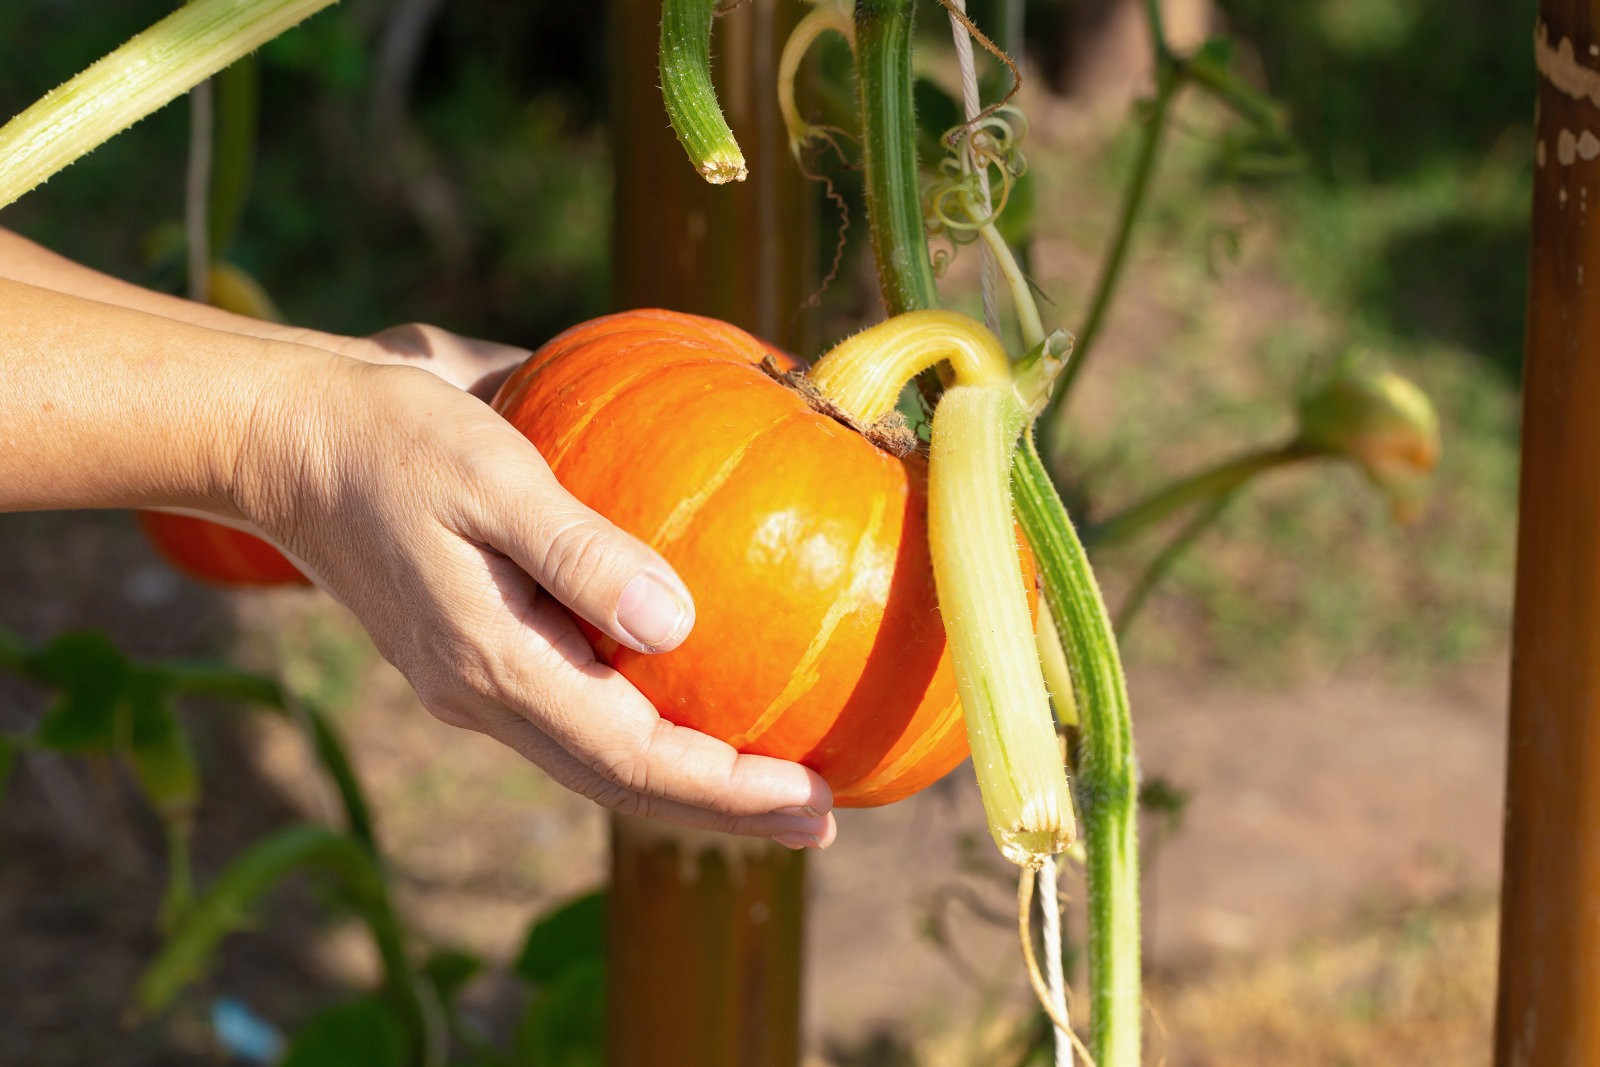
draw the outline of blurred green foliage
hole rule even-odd
[[[1238,167],[1237,121],[1191,89],[1181,98],[1123,287],[1108,319],[1117,344],[1087,376],[1089,395],[1074,402],[1057,467],[1076,509],[1097,517],[1113,513],[1175,476],[1288,432],[1291,398],[1347,354],[1359,353],[1417,380],[1439,408],[1445,444],[1431,502],[1417,526],[1397,528],[1347,471],[1307,469],[1265,477],[1181,560],[1126,644],[1133,659],[1271,679],[1357,666],[1413,677],[1436,677],[1503,651],[1510,606],[1517,465],[1517,408],[1532,171],[1532,4],[1312,2],[1280,6],[1261,0],[1217,0],[1213,28],[1233,38],[1233,70],[1284,104],[1303,164],[1295,171]],[[1110,240],[1110,211],[1132,167],[1137,135],[1131,118],[1099,139],[1029,150],[1045,203],[1076,205],[1040,213],[1041,235],[1094,255]],[[1071,85],[1111,7],[1078,0],[1029,0],[1029,49],[1047,81]],[[1096,556],[1115,600],[1160,545],[1148,543]],[[1082,313],[1086,292],[1046,281],[1069,323]]]
[[[1310,174],[1293,194],[1315,247],[1303,266],[1321,263],[1324,283],[1350,300],[1370,328],[1417,340],[1442,340],[1465,348],[1516,380],[1520,364],[1531,172],[1531,116],[1535,82],[1529,42],[1535,10],[1532,0],[1416,0],[1399,5],[1378,0],[1323,0],[1289,5],[1263,0],[1219,0],[1234,28],[1254,45],[1265,80],[1290,107],[1297,135],[1311,162]]]
[[[411,63],[394,63],[393,32],[408,5],[353,1],[322,13],[261,50],[261,118],[254,179],[230,257],[262,281],[291,320],[339,332],[364,333],[406,319],[432,321],[461,332],[534,345],[566,325],[604,310],[608,251],[609,155],[602,130],[605,107],[605,21],[583,5],[488,2],[440,5]],[[182,284],[182,251],[153,257],[148,248],[181,214],[188,111],[180,101],[113,140],[2,213],[1,223],[81,261],[138,282],[174,291]],[[0,24],[0,113],[8,117],[171,9],[170,0],[130,0],[109,7],[80,0],[12,0]]]

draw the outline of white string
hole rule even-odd
[[[967,29],[952,10],[948,15],[951,22],[954,46],[962,79],[963,110],[967,121],[975,120],[981,109],[971,37]],[[993,332],[998,332],[998,317],[996,309],[993,253],[985,246],[982,253],[981,285],[985,324]],[[991,209],[991,196],[987,166],[976,164],[983,213],[987,214]],[[951,6],[966,15],[965,0],[950,0]],[[975,163],[977,158],[969,152]]]
[[[1061,949],[1060,904],[1058,893],[1058,868],[1054,856],[1046,856],[1038,873],[1047,985],[1051,1001],[1064,1020],[1068,1018],[1064,992],[1065,986]],[[1055,1027],[1055,1067],[1073,1067],[1074,1052],[1070,1034]]]

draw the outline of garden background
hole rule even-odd
[[[1333,357],[1360,349],[1420,382],[1439,406],[1446,448],[1422,519],[1401,528],[1353,469],[1323,465],[1278,472],[1252,488],[1181,562],[1124,639],[1143,772],[1175,802],[1146,816],[1146,951],[1154,1044],[1169,1064],[1487,1062],[1492,1011],[1521,337],[1532,155],[1532,5],[1473,0],[1172,1],[1168,32],[1183,45],[1226,31],[1241,72],[1287,105],[1303,164],[1289,174],[1240,173],[1226,118],[1199,93],[1184,96],[1096,363],[1073,398],[1055,472],[1082,515],[1107,515],[1174,473],[1288,433],[1295,390]],[[261,280],[290,321],[353,334],[413,319],[530,346],[607,307],[609,178],[606,35],[598,6],[475,0],[442,4],[350,0],[262,49],[261,126],[252,191],[230,258]],[[334,712],[376,802],[402,906],[422,930],[505,962],[529,918],[604,877],[604,818],[490,741],[434,723],[342,610],[312,593],[220,595],[177,579],[144,546],[127,514],[0,515],[0,626],[33,641],[89,626],[138,657],[210,657],[272,671]],[[272,897],[256,930],[228,941],[217,969],[176,1014],[128,1028],[120,1023],[137,969],[160,941],[154,919],[165,876],[156,823],[111,765],[29,753],[0,806],[1,1063],[217,1063],[207,1004],[226,995],[285,1027],[377,973],[364,933],[303,885]],[[1028,1009],[1008,925],[1009,875],[991,864],[976,792],[960,774],[894,809],[842,813],[839,844],[812,864],[807,1013],[810,1056],[824,1064],[966,1064],[985,1034]],[[1037,219],[1031,270],[1064,323],[1077,322],[1092,284],[1135,146],[1131,111],[1149,87],[1148,51],[1137,4],[1032,0],[1023,93]],[[0,215],[0,223],[97,268],[158,288],[180,288],[187,113],[180,102],[119,137]],[[292,728],[198,702],[187,708],[207,784],[194,853],[202,881],[262,831],[331,804]],[[0,115],[10,115],[171,8],[165,1],[10,0],[0,18]],[[863,249],[853,242],[824,302],[830,337],[865,321],[876,309]],[[0,730],[27,728],[46,704],[40,692],[0,678]],[[510,982],[490,972],[466,990],[487,1027],[505,1015]],[[1139,572],[1148,543],[1097,559],[1113,601]]]

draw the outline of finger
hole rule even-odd
[[[511,371],[531,354],[527,349],[453,334],[438,327],[421,323],[408,323],[389,327],[367,338],[381,361],[410,363],[428,370],[443,379],[487,402]]]
[[[680,645],[694,625],[695,611],[691,593],[659,554],[571,496],[530,446],[500,457],[490,491],[480,497],[476,526],[483,540],[516,562],[534,581],[564,605],[619,642],[640,652],[668,651]]]
[[[516,645],[502,658],[503,704],[515,710],[587,768],[619,790],[734,816],[762,815],[785,808],[820,817],[832,809],[832,791],[820,775],[798,763],[739,752],[721,740],[663,719],[649,702],[623,675],[596,660],[572,620],[549,597],[538,597],[515,608],[522,624],[512,642]],[[495,579],[505,589],[504,567]]]
[[[647,794],[627,791],[591,770],[531,724],[516,715],[490,715],[484,731],[540,767],[557,782],[607,808],[623,814],[662,819],[680,825],[738,835],[771,838],[790,848],[827,848],[837,837],[837,824],[831,812],[819,816],[793,811],[778,811],[749,815],[731,815],[724,811],[689,805]]]

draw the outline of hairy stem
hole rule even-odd
[[[0,208],[8,205],[86,153],[244,55],[335,0],[192,0],[29,107],[0,129]]]
[[[1128,698],[1111,622],[1087,558],[1028,433],[1012,466],[1012,485],[1017,514],[1037,560],[1047,603],[1060,632],[1082,725],[1077,792],[1085,845],[1088,900],[1088,955],[1092,1012],[1091,1051],[1098,1067],[1138,1067],[1140,1052],[1141,1007],[1137,784]]]
[[[863,150],[868,222],[881,293],[890,315],[937,306],[938,297],[927,247],[916,153],[916,131],[912,93],[911,52],[914,0],[858,0],[856,7],[856,64],[862,112]]]
[[[717,0],[663,0],[659,52],[659,68],[663,98],[671,124],[695,168],[712,185],[745,180],[748,175],[745,159],[724,116],[713,85],[710,66],[710,41]]]
[[[1011,460],[1012,501],[1039,566],[1048,605],[1060,629],[1084,733],[1081,745],[1087,777],[1079,783],[1080,808],[1088,840],[1090,981],[1094,1015],[1094,1060],[1103,1067],[1136,1067],[1139,1058],[1140,1002],[1139,899],[1136,827],[1136,781],[1128,704],[1110,621],[1084,554],[1028,433],[1015,451]],[[867,166],[866,189],[883,298],[892,314],[931,307],[936,297],[917,197],[909,73],[909,0],[857,0],[857,62],[863,100],[863,136]],[[908,198],[913,204],[902,225],[887,220]],[[886,176],[885,155],[901,159],[894,178]],[[885,54],[887,37],[893,37],[896,54]],[[887,33],[886,21],[901,25],[897,34]]]

